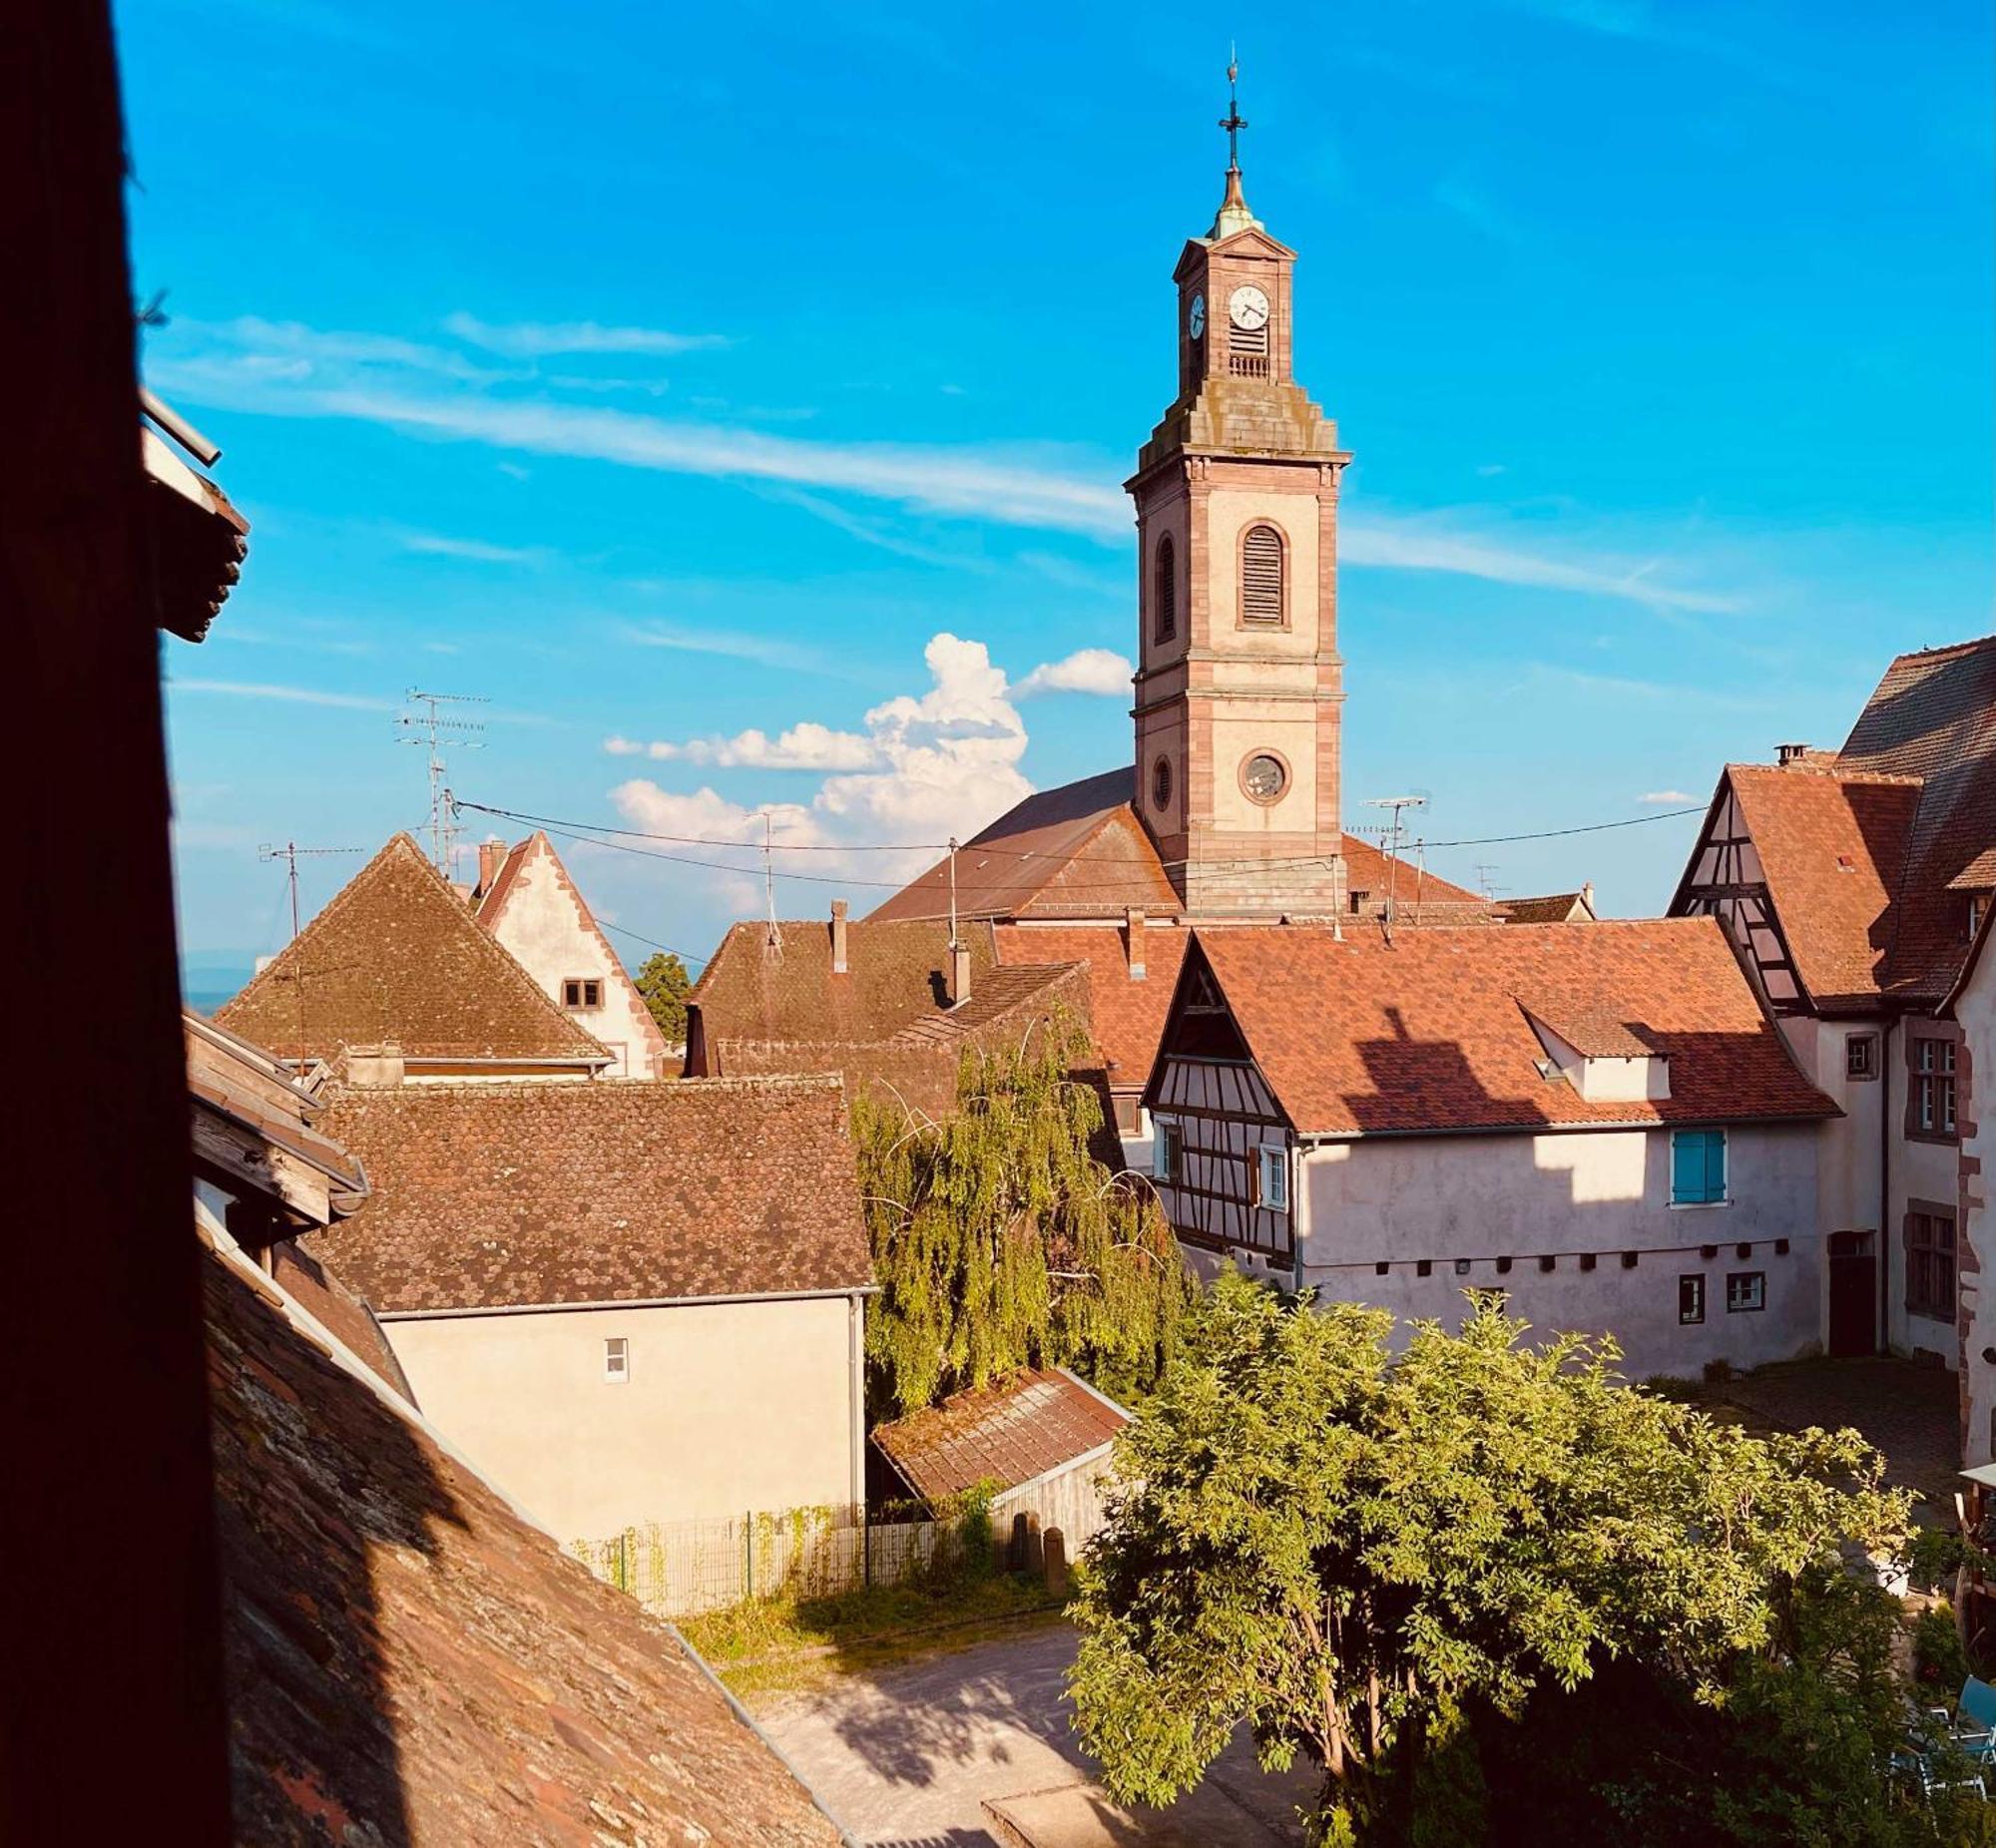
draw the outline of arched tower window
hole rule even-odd
[[[1284,546],[1281,534],[1272,525],[1258,524],[1248,530],[1243,543],[1241,609],[1244,624],[1278,626],[1284,621]]]
[[[1177,583],[1175,546],[1172,538],[1168,533],[1159,542],[1156,553],[1153,586],[1154,643],[1162,643],[1172,640],[1176,633]]]

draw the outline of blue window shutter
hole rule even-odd
[[[1673,1164],[1672,1198],[1681,1203],[1695,1200],[1703,1177],[1703,1152],[1697,1146],[1695,1133],[1681,1131],[1674,1134],[1672,1141]]]
[[[1724,1132],[1715,1131],[1706,1133],[1706,1200],[1721,1201],[1727,1197],[1726,1170],[1727,1142]]]

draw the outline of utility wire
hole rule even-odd
[[[645,936],[620,925],[599,918],[597,922],[607,929],[653,949],[673,955],[688,963],[705,963],[711,959],[684,951]]]

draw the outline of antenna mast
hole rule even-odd
[[[358,854],[365,850],[359,848],[301,847],[292,839],[280,845],[269,843],[258,845],[258,861],[271,862],[282,859],[286,864],[290,917],[290,941],[295,942],[300,930],[297,861],[301,857],[327,857]],[[297,968],[291,972],[297,1002],[298,1068],[302,1076],[306,1058],[306,1023],[303,969]]]
[[[401,742],[426,745],[430,796],[427,829],[430,835],[433,863],[449,879],[456,838],[455,808],[445,782],[446,768],[442,753],[446,745],[481,749],[484,725],[441,710],[447,706],[491,702],[483,695],[461,695],[410,689],[405,697],[423,710],[400,714],[394,721],[403,734]]]
[[[1417,794],[1406,794],[1392,797],[1367,799],[1363,805],[1390,809],[1392,817],[1386,840],[1389,877],[1384,919],[1386,941],[1390,946],[1396,909],[1396,877],[1399,851],[1403,843],[1401,815],[1403,811],[1426,807],[1427,797]]]

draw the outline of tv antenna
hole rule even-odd
[[[1386,941],[1390,946],[1396,907],[1396,876],[1399,854],[1404,843],[1404,836],[1401,817],[1404,811],[1426,808],[1428,800],[1425,794],[1411,793],[1389,797],[1366,799],[1363,805],[1391,810],[1390,826],[1384,832],[1385,851],[1388,864],[1388,887],[1384,917]]]
[[[449,879],[457,829],[454,805],[445,781],[446,769],[442,752],[447,745],[470,749],[481,748],[484,725],[446,711],[445,707],[491,702],[486,696],[454,694],[411,689],[406,693],[407,701],[424,709],[399,714],[394,722],[403,734],[400,742],[426,745],[430,795],[428,827],[434,865]]]
[[[300,846],[292,839],[281,844],[263,843],[257,849],[258,861],[269,862],[283,860],[287,865],[287,877],[290,917],[290,937],[294,941],[300,930],[297,861],[301,858],[331,857],[361,854],[365,849],[354,847],[320,847]]]

